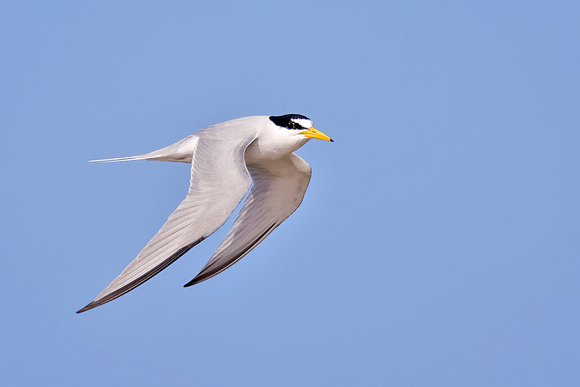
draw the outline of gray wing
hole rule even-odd
[[[251,182],[245,163],[244,156],[245,149],[255,138],[251,137],[225,141],[215,137],[198,137],[194,147],[189,191],[185,199],[169,217],[167,221],[134,260],[89,304],[76,313],[80,313],[106,303],[128,292],[154,276],[176,260],[197,244],[217,230],[227,219],[249,189]]]
[[[298,208],[302,201],[311,177],[311,169],[308,163],[295,154],[291,154],[286,158],[264,165],[248,164],[248,169],[253,181],[252,188],[234,224],[232,229],[198,275],[184,286],[190,286],[208,279],[220,273],[241,259],[253,249]]]

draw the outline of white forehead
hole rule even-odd
[[[292,118],[291,121],[295,122],[295,123],[300,125],[300,126],[305,128],[308,129],[313,126],[311,120],[302,118]]]

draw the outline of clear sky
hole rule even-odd
[[[1,141],[0,292],[2,299],[0,365],[2,385],[11,386],[517,386],[580,386],[580,3],[576,1],[295,1],[287,2],[233,1],[5,1],[0,4],[0,115]],[[249,255],[221,275],[185,290],[182,286],[196,275],[227,232],[227,226],[144,285],[105,306],[77,316],[74,312],[92,300],[136,255],[187,193],[188,166],[166,163],[88,164],[89,159],[134,155],[164,147],[205,126],[241,116],[302,113],[336,142],[311,141],[297,152],[313,166],[313,178],[302,207]]]

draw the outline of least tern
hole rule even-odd
[[[135,160],[149,160],[191,163],[191,175],[189,189],[186,197],[134,260],[91,302],[76,313],[81,313],[114,300],[153,277],[221,227],[249,190],[247,197],[229,233],[197,276],[183,286],[187,287],[202,282],[224,271],[249,253],[298,208],[302,201],[311,177],[311,167],[306,161],[293,153],[312,138],[333,141],[330,137],[314,128],[309,118],[297,113],[278,116],[254,116],[235,119],[204,128],[174,144],[156,151],[136,156],[97,160],[94,162],[115,162]]]

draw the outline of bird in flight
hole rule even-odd
[[[254,116],[239,118],[207,127],[169,146],[156,151],[136,156],[97,160],[94,162],[115,162],[135,160],[149,160],[191,163],[191,170],[189,190],[185,198],[160,229],[131,263],[91,302],[76,313],[81,313],[109,302],[123,295],[153,277],[221,227],[249,190],[247,197],[229,233],[197,276],[187,283],[186,287],[202,282],[224,271],[249,253],[298,208],[302,201],[311,177],[311,168],[307,162],[293,153],[312,138],[333,141],[330,137],[314,128],[309,118],[297,113],[278,116]]]

